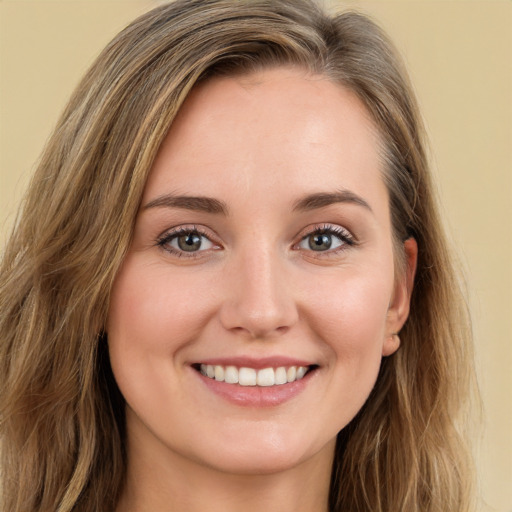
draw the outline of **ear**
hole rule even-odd
[[[401,273],[396,277],[393,294],[387,313],[386,328],[386,339],[384,340],[382,354],[384,356],[388,356],[392,354],[399,348],[400,342],[398,334],[408,317],[410,308],[410,301],[412,293],[417,264],[418,249],[416,239],[410,238],[403,243],[403,247],[405,258],[405,267]]]

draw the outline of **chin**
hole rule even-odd
[[[260,475],[269,475],[288,471],[300,465],[303,461],[308,459],[307,455],[302,458],[289,453],[279,453],[269,450],[264,453],[261,451],[250,450],[246,451],[241,449],[243,451],[229,460],[228,459],[212,461],[209,465],[211,468],[223,473],[251,476]]]
[[[259,435],[243,435],[244,439],[233,439],[226,436],[231,442],[217,445],[215,452],[208,451],[208,456],[203,458],[203,463],[212,468],[225,473],[244,475],[264,475],[284,472],[300,466],[302,463],[318,456],[324,457],[334,452],[335,438],[320,446],[312,445],[310,440],[303,438],[295,432],[290,435],[285,436],[281,433],[264,431],[267,429],[263,428]]]

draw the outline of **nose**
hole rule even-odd
[[[299,316],[293,292],[293,287],[284,261],[270,250],[254,252],[249,250],[235,260],[229,269],[225,284],[227,291],[220,310],[220,319],[225,329],[243,334],[252,339],[262,339],[285,333],[298,321]]]

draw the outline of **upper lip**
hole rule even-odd
[[[195,365],[202,364],[217,366],[234,366],[239,368],[244,367],[252,368],[256,369],[285,367],[296,366],[302,366],[306,367],[314,365],[312,362],[287,356],[272,356],[261,358],[257,358],[245,356],[238,356],[234,357],[223,357],[207,358],[199,360],[194,363]]]

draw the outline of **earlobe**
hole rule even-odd
[[[399,347],[400,341],[398,334],[408,317],[410,308],[410,304],[417,264],[418,250],[417,243],[415,239],[411,237],[404,242],[403,248],[405,256],[405,267],[402,275],[397,278],[391,303],[388,310],[387,319],[387,337],[383,345],[382,356],[392,355]]]
[[[392,333],[385,341],[383,346],[382,355],[383,357],[391,355],[397,351],[400,345],[400,339],[398,334],[396,333]]]

